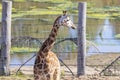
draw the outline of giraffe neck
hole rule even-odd
[[[46,55],[47,55],[48,52],[52,47],[53,46],[56,39],[57,34],[59,27],[58,20],[59,22],[60,15],[55,21],[52,29],[50,35],[49,33],[49,37],[44,41],[43,45],[42,45],[40,50],[39,53]]]

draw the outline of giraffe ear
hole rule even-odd
[[[63,15],[64,17],[67,13],[67,11],[63,11]]]

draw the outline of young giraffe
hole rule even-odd
[[[60,80],[60,64],[58,59],[56,55],[52,52],[51,53],[51,49],[54,44],[57,34],[57,32],[60,26],[65,26],[70,27],[74,29],[76,28],[68,16],[67,17],[66,11],[63,11],[63,15],[62,15],[58,17],[57,18],[54,23],[53,27],[49,36],[44,42],[41,47],[36,57],[35,63],[34,66],[34,79],[37,80]]]

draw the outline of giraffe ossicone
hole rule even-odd
[[[70,28],[74,29],[76,28],[72,21],[71,20],[66,13],[66,11],[63,11],[63,15],[59,16],[58,16],[54,22],[53,27],[50,34],[49,35],[49,36],[43,43],[40,49],[37,54],[34,65],[34,80],[60,80],[60,63],[55,53],[52,52],[51,49],[53,46],[55,42],[58,30],[60,27],[61,26],[72,27]]]

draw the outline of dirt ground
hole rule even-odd
[[[86,69],[86,74],[85,76],[81,76],[78,78],[79,77],[72,76],[72,75],[69,71],[65,66],[61,66],[61,80],[120,80],[120,76],[100,76],[99,74],[102,70],[103,69],[105,68],[103,67],[98,67],[100,65],[107,65],[109,64],[119,56],[120,56],[120,54],[115,54],[117,53],[113,54],[112,53],[110,54],[99,54],[88,56],[87,55],[86,62],[86,66],[87,64]],[[33,80],[33,75],[32,70],[33,72],[33,67],[31,66],[25,66],[21,68],[21,70],[20,74],[16,76],[15,74],[19,67],[19,66],[17,67],[11,67],[11,72],[12,76],[8,77],[0,77],[0,80]],[[72,70],[75,75],[76,75],[77,71],[77,66],[70,66],[68,67]],[[95,66],[93,65],[98,65],[97,67]]]
[[[100,76],[92,75],[88,75],[86,76],[82,76],[78,78],[69,76],[65,77],[67,76],[61,78],[61,80],[120,80],[120,77],[116,76]],[[33,80],[33,78],[29,76],[30,77],[22,76],[17,77],[19,76],[11,76],[9,77],[0,77],[0,80]]]

